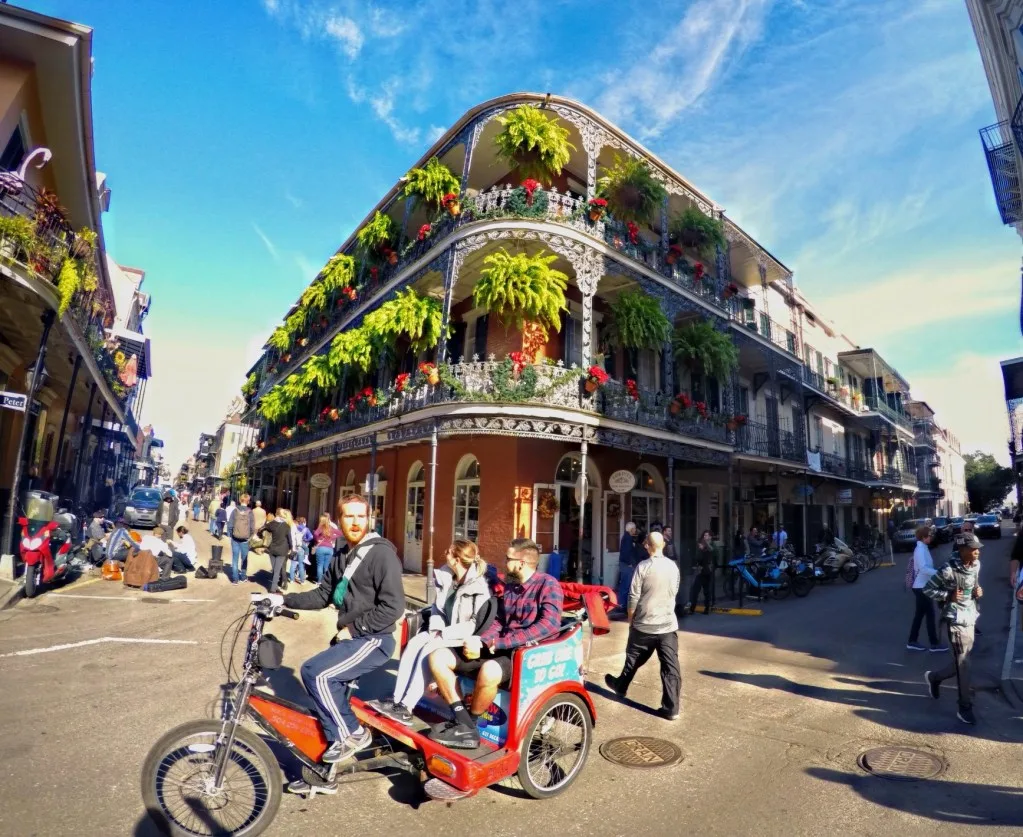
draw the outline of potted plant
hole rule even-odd
[[[548,328],[559,329],[561,312],[567,308],[565,293],[568,282],[568,275],[550,266],[558,256],[541,251],[534,255],[522,253],[512,254],[501,248],[486,257],[473,292],[474,304],[494,314],[507,326],[514,326],[524,332],[533,332],[533,343],[546,344]],[[524,345],[524,349],[531,353],[536,347]],[[535,358],[535,351],[527,360]]]
[[[513,351],[508,356],[511,361],[512,361],[513,373],[516,377],[522,372],[527,363],[527,359],[522,351]]]
[[[725,287],[723,293],[725,301],[738,295],[739,289],[737,285],[733,282],[729,282]]]
[[[843,398],[848,398],[850,394],[850,388],[846,385],[842,385],[839,390],[839,395]]]
[[[395,377],[394,389],[396,393],[402,393],[406,387],[410,377],[409,373],[400,373]]]
[[[420,198],[436,210],[445,206],[446,199],[450,196],[454,196],[456,201],[460,188],[460,180],[437,157],[433,157],[421,168],[412,168],[403,179],[405,184],[403,194]]]
[[[456,193],[448,193],[443,196],[442,205],[448,212],[451,217],[457,217],[460,213],[460,202]]]
[[[607,200],[596,196],[588,201],[588,211],[590,221],[595,223],[600,221],[607,212],[608,204]]]
[[[354,257],[339,253],[331,257],[321,271],[318,278],[322,284],[325,291],[329,294],[339,290],[352,289],[356,276],[356,265]]]
[[[382,214],[378,209],[370,221],[365,224],[358,232],[356,237],[359,247],[366,253],[383,255],[385,250],[390,249],[397,237],[396,223],[388,215]]]
[[[667,341],[671,330],[671,325],[658,300],[639,291],[622,291],[609,305],[610,320],[607,339],[611,346],[629,349],[659,349]]]
[[[602,368],[596,365],[592,365],[587,371],[587,376],[585,382],[585,388],[588,393],[593,393],[600,387],[607,383],[609,377],[606,371]]]
[[[372,341],[380,345],[393,345],[401,335],[409,337],[411,350],[417,354],[438,344],[442,331],[442,308],[439,300],[419,295],[413,288],[397,292],[396,296],[365,316],[362,327]]]
[[[690,207],[678,215],[672,222],[670,226],[670,233],[674,240],[702,255],[707,256],[713,254],[718,247],[725,248],[727,244],[724,232],[724,222],[706,215],[694,207]]]
[[[837,390],[839,383],[838,378],[833,376],[828,376],[825,380],[829,390],[833,392]]]
[[[534,201],[534,192],[540,187],[540,183],[536,180],[532,178],[526,178],[521,185],[525,191],[526,201],[526,206],[532,206]]]
[[[628,396],[634,401],[638,402],[640,399],[640,393],[636,381],[630,378],[626,380],[625,385]]]
[[[673,346],[675,357],[682,361],[699,367],[703,372],[716,378],[721,382],[727,382],[738,363],[738,350],[728,334],[718,331],[707,320],[697,320],[679,327],[674,331]]]
[[[694,280],[698,282],[704,277],[705,273],[705,269],[704,265],[700,262],[696,262],[693,266],[693,272]]]
[[[430,235],[432,228],[430,224],[423,224],[419,229],[417,236],[417,240],[422,241],[426,239]]]
[[[665,260],[668,265],[674,265],[683,255],[683,250],[678,244],[669,245],[668,251],[666,255]]]
[[[561,173],[575,147],[568,139],[569,130],[561,125],[559,120],[548,111],[529,105],[523,105],[496,117],[503,129],[494,138],[497,156],[519,172],[523,178],[533,178],[548,186]]]
[[[436,386],[440,380],[438,370],[435,364],[428,362],[419,363],[419,370],[425,377],[429,385]]]
[[[669,406],[669,410],[672,414],[676,415],[680,414],[683,410],[689,410],[692,406],[692,400],[688,393],[680,392],[672,400]]]
[[[654,178],[652,170],[643,158],[616,155],[612,166],[606,169],[604,174],[598,181],[598,191],[601,197],[607,198],[609,210],[616,219],[625,222],[646,222],[659,210],[667,194],[664,186]]]

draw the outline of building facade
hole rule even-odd
[[[876,350],[858,346],[818,314],[796,286],[790,271],[693,185],[597,113],[569,99],[517,93],[473,108],[437,141],[416,166],[436,158],[455,178],[461,201],[437,206],[404,194],[404,180],[397,182],[296,303],[243,387],[247,421],[261,423],[262,435],[246,466],[257,495],[314,519],[348,492],[372,494],[377,529],[396,544],[407,570],[421,573],[431,552],[439,557],[453,537],[476,539],[488,559],[500,565],[510,537],[533,536],[545,552],[561,551],[590,578],[613,584],[624,525],[673,524],[679,554],[689,560],[701,530],[710,529],[730,547],[736,531],[784,525],[797,546],[815,542],[826,526],[847,539],[916,509],[918,468],[908,383]],[[478,293],[499,265],[519,256],[535,266],[543,258],[566,277],[564,308],[547,334],[504,317]],[[542,186],[498,153],[502,119],[520,108],[534,108],[564,131],[571,147],[559,174]],[[647,216],[623,223],[600,211],[598,175],[620,166],[615,157],[642,164],[665,195]],[[371,326],[401,331],[376,319],[414,297],[418,304],[438,312],[439,337],[423,347],[412,330],[394,337],[366,368],[350,352]],[[620,336],[623,299],[653,299],[671,327],[656,341],[630,345]],[[737,361],[725,377],[677,349],[699,331],[703,345],[730,345]],[[713,247],[693,245],[686,231],[707,221],[723,234]],[[367,231],[382,226],[392,231],[388,246],[366,253]],[[354,266],[350,281],[332,282],[344,264]]]
[[[238,459],[249,449],[255,446],[259,433],[259,427],[246,423],[243,417],[247,406],[242,398],[234,398],[224,418],[214,435],[208,456],[212,455],[212,474],[216,478],[228,481],[237,470]],[[203,437],[200,436],[200,451]]]
[[[934,412],[926,402],[912,401],[907,403],[907,411],[913,419],[914,439],[919,490],[917,497],[917,515],[922,516],[963,516],[969,511],[965,483],[965,464],[957,437],[937,423]]]

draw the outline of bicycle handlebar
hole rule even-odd
[[[300,615],[298,612],[290,610],[285,608],[281,608],[279,612],[280,616],[296,620],[298,619]]]

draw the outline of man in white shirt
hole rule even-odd
[[[681,674],[678,656],[677,622],[675,605],[680,579],[678,565],[663,555],[664,539],[660,532],[650,532],[644,544],[649,557],[638,564],[631,582],[627,606],[630,625],[624,668],[618,678],[608,673],[604,681],[620,697],[624,698],[634,676],[656,651],[658,656],[662,688],[662,700],[659,714],[667,720],[677,720],[680,712]]]
[[[176,530],[178,540],[172,544],[173,571],[180,573],[194,571],[197,563],[197,548],[193,538],[185,526],[179,525]]]
[[[160,570],[161,579],[170,576],[173,565],[173,552],[164,539],[164,529],[157,525],[150,534],[143,535],[138,547],[139,551],[150,551],[154,557]]]
[[[773,540],[775,546],[778,550],[784,548],[787,542],[788,535],[783,524],[780,524],[777,531],[774,533]]]

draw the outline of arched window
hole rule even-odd
[[[631,504],[632,508],[631,519],[641,532],[649,532],[651,525],[657,523],[665,526],[665,487],[664,482],[657,470],[651,466],[646,464],[639,466],[635,472],[637,483],[631,494]]]
[[[480,490],[480,462],[471,454],[462,458],[456,471],[454,506],[453,537],[477,541],[479,532]]]
[[[577,480],[581,472],[581,458],[570,454],[563,457],[559,463],[555,476],[555,482],[564,482],[574,484]]]
[[[339,487],[339,501],[345,497],[356,493],[356,475],[354,469],[350,469],[347,474],[345,484]],[[338,513],[336,509],[332,509],[328,511],[332,516]]]
[[[425,488],[425,469],[422,462],[417,461],[410,468],[407,482],[405,530],[406,552],[411,543],[419,544],[421,549],[424,528]]]

